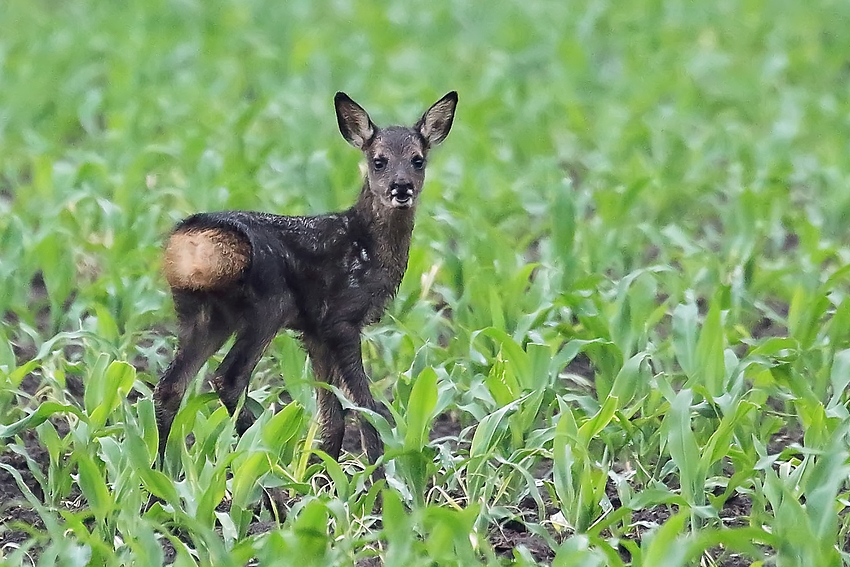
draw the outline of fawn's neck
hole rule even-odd
[[[396,289],[401,281],[407,266],[409,250],[414,221],[415,205],[407,209],[390,208],[378,201],[369,187],[368,180],[364,180],[364,184],[358,199],[351,211],[355,217],[362,225],[374,244],[376,257],[382,266],[387,272]]]

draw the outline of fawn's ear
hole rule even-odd
[[[337,92],[334,98],[334,102],[336,111],[339,128],[342,135],[350,144],[357,148],[362,150],[374,136],[376,129],[367,112],[347,95],[342,92]]]
[[[429,108],[423,115],[415,126],[430,146],[436,145],[442,142],[447,136],[451,128],[458,99],[457,91],[451,91]]]

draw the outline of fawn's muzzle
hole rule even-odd
[[[389,194],[391,203],[394,207],[401,208],[407,208],[411,206],[413,202],[414,192],[414,187],[412,183],[403,183],[393,182],[390,186]]]

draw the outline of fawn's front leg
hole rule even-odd
[[[358,329],[351,327],[336,340],[331,343],[330,351],[334,365],[339,375],[341,388],[356,405],[377,413],[383,413],[371,393],[370,388],[370,381],[363,367],[360,334]],[[372,424],[360,416],[362,445],[371,464],[376,463],[383,453],[384,448],[383,443],[377,431]],[[379,467],[375,472],[375,478],[383,478],[383,472]]]
[[[332,390],[322,387],[317,387],[317,402],[322,440],[321,449],[335,460],[339,461],[345,430],[345,411],[336,395]],[[321,342],[314,340],[305,340],[305,345],[309,355],[314,373],[317,380],[326,384],[340,386],[337,373],[334,368],[331,352]]]

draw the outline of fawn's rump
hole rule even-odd
[[[197,291],[211,291],[224,289],[238,280],[251,262],[251,245],[247,237],[238,231],[222,227],[204,227],[180,226],[170,236],[165,246],[163,266],[164,275],[169,285],[174,289]]]

